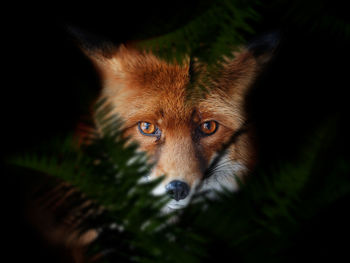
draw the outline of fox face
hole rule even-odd
[[[113,112],[122,118],[124,122],[124,135],[129,137],[138,142],[141,151],[146,152],[150,162],[155,164],[147,178],[150,179],[165,175],[165,180],[154,190],[155,194],[168,193],[173,199],[168,205],[169,209],[181,208],[187,205],[193,194],[197,191],[206,191],[211,195],[215,195],[215,190],[221,190],[225,188],[232,190],[238,189],[237,178],[243,180],[245,175],[254,167],[256,160],[256,152],[253,138],[254,134],[253,129],[246,122],[247,118],[244,107],[245,98],[261,67],[249,50],[244,50],[235,56],[233,60],[226,60],[219,74],[209,82],[208,92],[201,93],[189,92],[189,85],[193,76],[190,61],[182,63],[169,63],[158,58],[151,53],[140,51],[120,45],[111,56],[107,57],[98,52],[87,52],[101,76],[102,88],[101,96],[113,107]],[[230,141],[236,135],[235,141]]]

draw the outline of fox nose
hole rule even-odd
[[[176,180],[172,181],[166,185],[166,191],[171,197],[177,201],[184,199],[188,196],[190,188],[188,184],[182,181]]]

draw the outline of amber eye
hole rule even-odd
[[[145,135],[157,135],[158,128],[153,124],[148,122],[139,122],[138,125],[140,132]]]
[[[215,121],[209,121],[202,123],[200,126],[200,130],[203,134],[207,135],[211,135],[215,133],[217,129],[218,125],[219,124]]]

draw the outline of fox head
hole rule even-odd
[[[107,56],[98,51],[91,51],[85,52],[92,60],[100,75],[102,83],[102,91],[100,96],[113,107],[113,112],[123,119],[125,135],[138,142],[141,151],[147,152],[150,162],[155,164],[148,177],[150,179],[164,175],[166,179],[154,190],[155,194],[169,193],[172,199],[167,208],[174,209],[185,207],[195,191],[205,191],[215,195],[215,190],[227,189],[234,190],[238,189],[237,178],[243,180],[245,175],[252,170],[256,162],[256,154],[253,129],[247,122],[247,116],[245,112],[245,99],[262,65],[250,49],[245,49],[235,55],[234,60],[226,59],[221,68],[219,74],[206,83],[208,92],[198,93],[189,91],[193,70],[190,60],[180,63],[170,63],[160,59],[150,52],[141,51],[121,45]],[[200,78],[204,67],[196,73]]]

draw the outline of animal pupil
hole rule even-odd
[[[208,135],[211,134],[212,134],[216,131],[217,127],[217,123],[214,121],[206,121],[208,122],[204,122],[201,126],[201,131]]]
[[[141,129],[144,133],[149,134],[151,134],[155,132],[155,125],[152,124],[147,122],[141,122]]]

